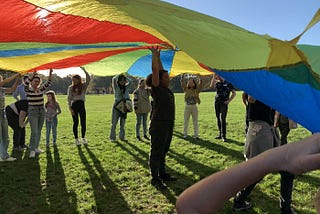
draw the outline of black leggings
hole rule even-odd
[[[85,137],[86,129],[86,111],[84,103],[84,101],[80,100],[73,102],[72,106],[71,107],[74,112],[74,115],[72,115],[73,121],[73,133],[76,140],[78,137],[78,131],[79,117],[80,115],[81,129],[81,134],[83,139]]]

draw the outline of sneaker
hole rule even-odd
[[[86,138],[82,138],[83,144],[86,145],[88,144],[88,142]]]
[[[139,136],[137,136],[136,139],[140,141],[142,141],[141,137]]]
[[[221,139],[222,138],[221,135],[219,135],[214,138],[216,139]]]
[[[243,202],[234,202],[232,206],[232,209],[235,211],[241,211],[250,209],[252,207],[251,203],[246,201],[241,201]]]
[[[167,186],[163,183],[161,179],[157,178],[152,178],[151,183],[151,185],[155,187],[155,188],[159,190],[163,190],[167,189]]]
[[[29,149],[30,148],[26,145],[20,145],[20,149],[25,150]]]
[[[187,135],[183,135],[183,138],[186,139],[187,137]]]
[[[36,152],[34,151],[30,151],[29,159],[30,158],[35,158],[35,156]]]
[[[222,137],[222,141],[225,142],[227,142],[227,139],[224,137]]]
[[[39,154],[44,152],[44,151],[38,148],[37,149],[36,147],[35,152]]]
[[[159,176],[162,181],[175,181],[178,179],[176,177],[169,175],[171,174],[166,173],[164,174]]]
[[[75,144],[78,146],[82,145],[81,144],[81,143],[78,138],[76,139],[75,140]]]
[[[111,142],[115,142],[117,140],[113,139],[110,139]]]
[[[146,140],[150,140],[150,138],[146,135],[144,135],[144,137]]]
[[[17,147],[13,147],[13,150],[16,151],[20,151],[20,147],[19,146]]]
[[[1,160],[5,162],[10,162],[18,160],[16,158],[12,157],[9,156],[8,158],[4,159]]]

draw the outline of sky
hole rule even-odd
[[[290,40],[294,38],[302,32],[308,24],[316,12],[320,7],[320,0],[162,0],[164,1],[215,17],[231,23],[258,34],[267,34],[275,38],[283,40]],[[298,44],[320,45],[320,22],[303,35]]]

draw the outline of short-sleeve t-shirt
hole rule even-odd
[[[249,103],[248,106],[248,120],[251,121],[259,120],[267,122],[269,125],[273,125],[274,121],[274,119],[275,111],[271,108],[263,103],[257,100],[256,99],[255,103]]]
[[[217,82],[216,85],[217,95],[216,93],[215,99],[216,101],[220,101],[223,102],[228,100],[230,95],[230,92],[235,89],[234,88],[232,84],[226,81],[222,82]]]
[[[151,120],[171,121],[175,119],[175,104],[174,95],[172,91],[168,88],[162,87],[161,86],[157,87],[152,86],[151,95],[153,99],[152,112],[151,116]]]

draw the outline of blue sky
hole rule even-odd
[[[320,8],[320,0],[163,0],[165,1],[174,4],[196,11],[218,18],[259,34],[267,34],[273,37],[283,40],[291,40],[302,32],[318,9]],[[298,43],[303,44],[320,45],[320,22],[305,33]]]

